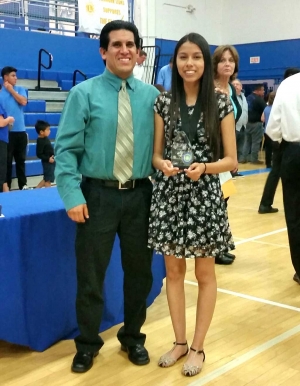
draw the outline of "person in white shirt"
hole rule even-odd
[[[281,174],[283,193],[283,200],[292,262],[296,272],[293,278],[300,285],[300,188],[300,91],[300,73],[286,78],[278,88],[266,130],[267,135],[274,141],[281,142],[282,153]]]
[[[141,80],[142,82],[144,79],[144,68],[143,64],[147,57],[147,53],[145,51],[141,50],[140,50],[138,58],[137,56],[137,61],[135,66],[133,70],[133,76],[137,79]]]
[[[236,91],[237,99],[242,109],[242,113],[240,117],[236,123],[236,139],[237,151],[238,161],[239,161],[242,155],[245,139],[245,131],[246,125],[248,121],[248,104],[245,96],[243,91],[242,90],[242,84],[239,79],[236,79],[232,81],[232,85],[234,86]]]

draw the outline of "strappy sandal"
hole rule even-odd
[[[183,343],[181,343],[173,342],[174,348],[173,346],[172,350],[160,357],[158,364],[161,367],[170,367],[174,365],[177,361],[188,354],[189,350],[187,342]],[[174,350],[177,345],[180,346],[187,346],[187,351],[182,355],[177,358],[177,359],[172,357],[171,354]]]
[[[194,376],[200,373],[202,369],[202,366],[201,368],[198,366],[185,363],[182,368],[182,374],[189,377]],[[191,347],[190,350],[194,351],[197,354],[203,354],[203,364],[205,360],[205,354],[203,350],[200,350],[198,351]]]

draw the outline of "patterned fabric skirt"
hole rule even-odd
[[[159,253],[166,255],[173,255],[177,258],[217,257],[223,253],[228,251],[234,249],[234,243],[229,225],[226,205],[222,193],[218,175],[213,175],[209,174],[202,176],[199,181],[193,181],[182,172],[173,177],[165,177],[162,172],[158,172],[153,191],[150,215],[149,234],[148,245]]]

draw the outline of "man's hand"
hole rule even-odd
[[[204,172],[205,171],[205,167],[204,163],[194,163],[190,165],[189,168],[184,170],[185,171],[187,176],[194,181],[198,181],[200,177]]]
[[[11,92],[13,90],[13,86],[7,81],[6,80],[3,84],[3,85],[7,90],[7,91]]]
[[[49,163],[54,163],[55,161],[54,156],[51,156],[49,159]]]
[[[13,124],[15,121],[14,117],[10,116],[7,117],[8,123],[9,124]]]
[[[162,160],[161,163],[160,169],[164,174],[164,175],[168,177],[176,175],[179,171],[179,169],[178,167],[174,167],[171,161],[169,160]]]
[[[80,223],[84,223],[86,219],[88,219],[89,218],[88,209],[86,204],[81,204],[67,211],[69,218],[75,222]]]

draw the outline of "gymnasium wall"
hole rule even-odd
[[[77,37],[71,37],[59,35],[11,29],[0,28],[0,39],[2,48],[0,58],[0,68],[9,65],[15,66],[18,69],[37,69],[38,65],[38,53],[41,48],[47,49],[53,56],[53,63],[51,71],[58,71],[73,72],[76,68],[86,73],[102,73],[104,68],[103,62],[99,54],[99,40]],[[48,64],[48,59],[46,54],[43,63]]]

